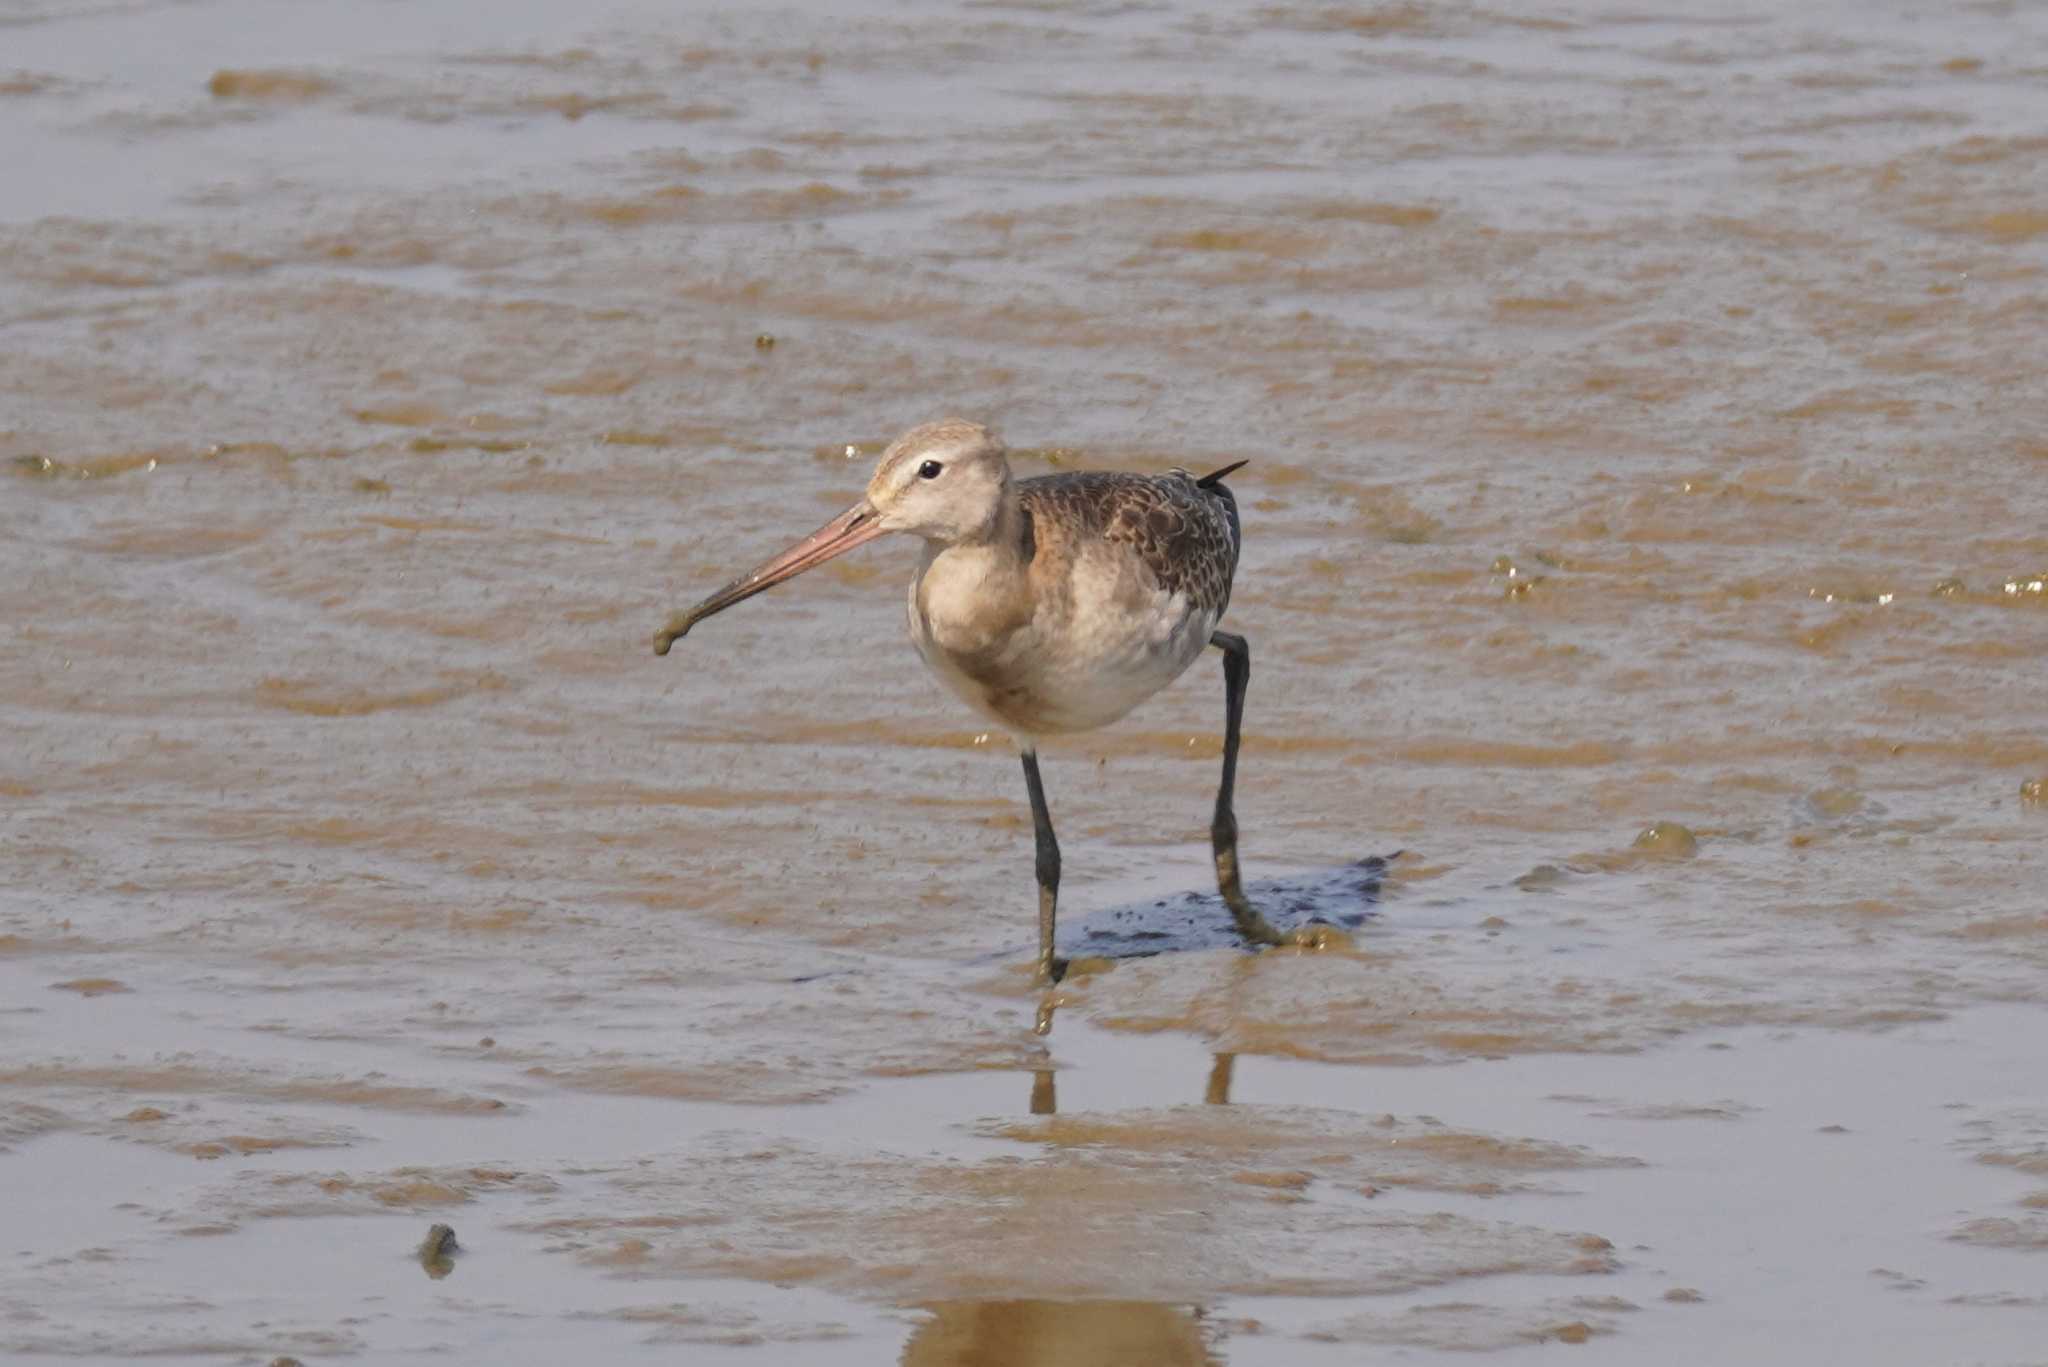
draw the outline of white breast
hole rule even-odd
[[[1089,730],[1114,722],[1178,677],[1202,652],[1215,625],[1214,615],[1194,609],[1185,595],[1118,585],[1100,577],[1075,576],[1076,591],[1067,600],[1039,602],[1031,618],[995,635],[989,632],[981,593],[981,566],[951,550],[929,548],[908,596],[910,635],[922,658],[938,678],[979,713],[1026,737]]]

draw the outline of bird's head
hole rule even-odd
[[[862,499],[804,539],[735,580],[668,623],[655,637],[655,653],[666,655],[672,644],[701,620],[886,533],[907,532],[938,543],[952,544],[989,535],[998,525],[1012,478],[1002,443],[983,426],[959,420],[946,420],[915,427],[887,447]]]
[[[1003,444],[986,427],[960,420],[946,420],[915,427],[892,443],[884,453],[866,490],[866,501],[875,511],[883,530],[905,532],[948,545],[988,536],[996,529],[1012,478]]]

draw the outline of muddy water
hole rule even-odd
[[[23,3],[0,9],[0,561],[8,583],[0,664],[0,1356],[633,1362],[1314,1364],[1475,1349],[1632,1362],[2035,1360],[2048,1336],[2046,778],[2048,457],[2039,343],[2048,319],[2048,18],[2030,5],[1599,6],[900,4],[689,13],[635,3],[327,6]],[[1249,532],[1232,618],[1256,655],[1238,812],[1262,896],[1351,926],[1326,953],[1242,956],[1212,932],[1202,832],[1219,750],[1220,672],[1205,665],[1116,730],[1047,750],[1073,950],[1094,952],[1034,1036],[1029,820],[1013,753],[923,678],[900,627],[910,547],[884,544],[707,626],[665,661],[646,646],[665,613],[846,504],[878,439],[948,412],[999,423],[1025,469],[1254,463],[1237,481]],[[1351,866],[1401,851],[1372,889]]]

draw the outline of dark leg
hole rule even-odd
[[[1223,651],[1226,688],[1226,721],[1221,778],[1212,825],[1212,843],[1220,892],[1241,934],[1251,944],[1280,945],[1281,938],[1246,898],[1242,890],[1237,855],[1237,829],[1232,805],[1242,718],[1250,669],[1248,644],[1243,637],[1218,631],[1212,634],[1210,643]]]
[[[1038,979],[1045,984],[1057,982],[1067,966],[1053,954],[1058,882],[1060,875],[1060,855],[1041,781],[1035,747],[1022,750],[1022,762],[1031,804],[1036,840],[1036,873],[1039,890],[1039,948],[1037,962]]]

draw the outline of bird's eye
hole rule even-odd
[[[926,460],[919,468],[918,473],[919,477],[926,480],[936,479],[942,473],[944,466],[936,460]]]

